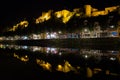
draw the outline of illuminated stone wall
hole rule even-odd
[[[106,11],[95,11],[97,12],[93,12],[92,15],[93,16],[105,15],[106,15],[105,12]]]
[[[52,10],[47,11],[49,12],[42,12],[42,15],[38,18],[36,20],[36,24],[41,23],[50,19],[51,18],[51,14]]]
[[[74,15],[78,17],[81,16],[82,11],[80,9],[82,8],[75,8],[74,10],[73,8],[73,12],[76,14]]]
[[[106,10],[99,11],[98,9],[90,7],[92,6],[90,5],[85,5],[85,15],[88,17],[93,16],[106,15],[110,12],[111,12],[117,9],[119,6],[108,7],[104,9]]]
[[[91,5],[87,5],[83,6],[85,7],[85,15],[89,17],[91,16],[91,12],[92,8]]]
[[[13,27],[8,30],[9,31],[14,31],[18,29],[19,28],[23,29],[24,28],[28,26],[29,22],[24,20],[25,21],[22,21],[19,23],[13,26]]]
[[[62,18],[63,23],[65,23],[69,21],[70,19],[74,14],[74,12],[71,12],[67,10],[61,10],[63,11],[59,11],[55,12],[56,17],[58,18]]]
[[[113,11],[117,9],[119,6],[115,6],[111,7],[105,8],[105,11],[108,15],[108,13]]]
[[[72,10],[74,11],[64,10],[66,9],[63,10],[54,12],[53,14],[55,14],[55,16],[59,19],[61,19],[63,23],[67,23],[71,18],[74,14],[75,16],[80,17],[91,17],[94,16],[92,17],[102,15],[107,15],[108,13],[113,11],[117,9],[119,6],[108,7],[104,9],[106,10],[103,10],[99,11],[98,9],[94,8],[93,9],[91,5],[85,5],[84,8],[76,8]],[[41,23],[50,19],[52,15],[51,16],[52,10],[47,11],[49,12],[43,12],[41,16],[36,19],[36,24]],[[81,9],[85,9],[85,13],[84,11],[81,11]],[[84,13],[84,15],[80,15],[83,13]]]

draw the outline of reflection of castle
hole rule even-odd
[[[99,10],[95,8],[90,7],[92,6],[90,5],[86,5],[84,6],[85,8],[85,15],[90,17],[91,16],[96,16],[103,15],[107,15],[108,13],[113,11],[117,9],[119,6],[108,7],[104,9],[106,10],[97,11]]]

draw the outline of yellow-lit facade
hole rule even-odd
[[[110,12],[111,12],[117,9],[119,6],[108,7],[104,9],[106,10],[103,10],[99,11],[98,9],[90,7],[92,6],[90,5],[85,5],[85,15],[88,17],[93,16],[106,15]]]
[[[92,9],[91,5],[85,5],[85,16],[86,16],[90,17],[91,15]]]
[[[74,11],[64,10],[66,9],[59,11],[57,11],[53,13],[53,12],[54,11],[50,10],[47,12],[42,12],[41,16],[36,19],[35,23],[38,24],[46,21],[50,19],[52,15],[50,14],[54,14],[57,18],[62,20],[63,23],[67,23],[73,16],[74,15],[77,17],[92,17],[101,15],[105,15],[110,14],[108,13],[114,11],[120,7],[120,6],[117,6],[107,7],[103,10],[101,10],[99,11],[98,9],[94,8],[93,9],[91,5],[86,5],[84,6],[85,12],[80,10],[82,10],[82,8],[76,8],[72,10]],[[15,31],[19,28],[22,29],[28,27],[29,22],[25,20],[23,21],[22,21],[19,23],[13,26],[12,28],[8,29],[8,31]],[[45,38],[44,36],[46,35],[41,36]]]
[[[92,8],[92,12],[98,11],[98,9],[94,8]]]
[[[55,15],[59,20],[59,18],[62,19],[63,23],[67,23],[71,18],[74,14],[76,16],[79,17],[93,17],[91,16],[95,17],[93,16],[106,15],[110,13],[108,12],[111,12],[115,10],[119,7],[120,7],[120,6],[118,6],[108,7],[103,10],[101,10],[99,11],[98,9],[94,8],[93,9],[91,5],[86,5],[84,6],[85,12],[79,10],[82,8],[77,8],[73,9],[73,11],[72,12],[68,10],[63,9],[65,10],[63,10],[54,12],[53,14],[55,14]],[[49,12],[44,12],[43,11],[42,16],[38,17],[36,20],[36,24],[41,23],[50,19],[51,17],[52,10],[47,11]],[[84,15],[81,15],[81,13],[84,13]]]
[[[117,9],[119,6],[112,6],[114,7],[109,7],[105,8],[105,11],[108,15],[108,13],[113,11]]]
[[[75,8],[76,9],[73,9],[74,14],[75,12],[75,16],[80,17],[82,12],[79,10],[82,8]]]
[[[106,15],[105,11],[96,11],[92,13],[92,16],[97,16],[102,15]]]
[[[54,13],[57,18],[62,18],[63,23],[65,23],[69,21],[70,19],[74,14],[74,13],[67,10],[61,10],[63,11],[58,11]],[[50,19],[51,18],[51,14],[52,10],[47,11],[49,12],[43,12],[41,17],[40,15],[40,17],[36,19],[36,24],[41,23]]]
[[[59,11],[55,12],[56,17],[58,18],[62,18],[63,23],[65,23],[69,21],[70,19],[74,14],[74,13],[67,10],[61,10],[63,11]]]
[[[28,26],[29,22],[25,20],[23,21],[22,21],[19,23],[15,25],[11,28],[7,31],[14,31],[18,28],[21,28],[22,29]]]
[[[49,12],[42,12],[42,16],[40,16],[40,17],[36,19],[36,24],[41,23],[50,19],[51,18],[51,14],[52,10],[47,11]]]

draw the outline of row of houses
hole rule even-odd
[[[114,28],[114,26],[110,26],[112,27],[105,29],[107,30],[101,30],[100,26],[98,26],[95,28],[91,31],[90,32],[89,28],[84,28],[81,32],[77,33],[68,33],[59,35],[59,38],[97,38],[110,37],[119,37],[120,36],[119,31],[120,29],[118,28]]]
[[[37,34],[33,34],[21,36],[16,35],[14,36],[4,37],[6,36],[0,37],[0,40],[29,40],[44,39],[60,39],[75,38],[96,38],[111,37],[120,37],[120,27],[116,28],[114,26],[110,26],[110,27],[104,30],[102,30],[100,26],[97,26],[93,28],[93,30],[88,29],[90,28],[85,28],[80,31],[70,33],[66,32],[63,33],[62,31],[56,32],[46,32]]]

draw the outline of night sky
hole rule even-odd
[[[120,1],[118,0],[0,0],[0,11],[1,9],[0,14],[0,31],[6,27],[9,26],[11,26],[16,23],[26,18],[29,19],[31,19],[39,17],[42,11],[48,11],[49,9],[58,10],[67,9],[71,9],[76,8],[83,7],[83,5],[87,4],[91,4],[92,6],[93,7],[101,9],[104,9],[104,7],[114,6],[115,5],[119,5],[120,3]]]

